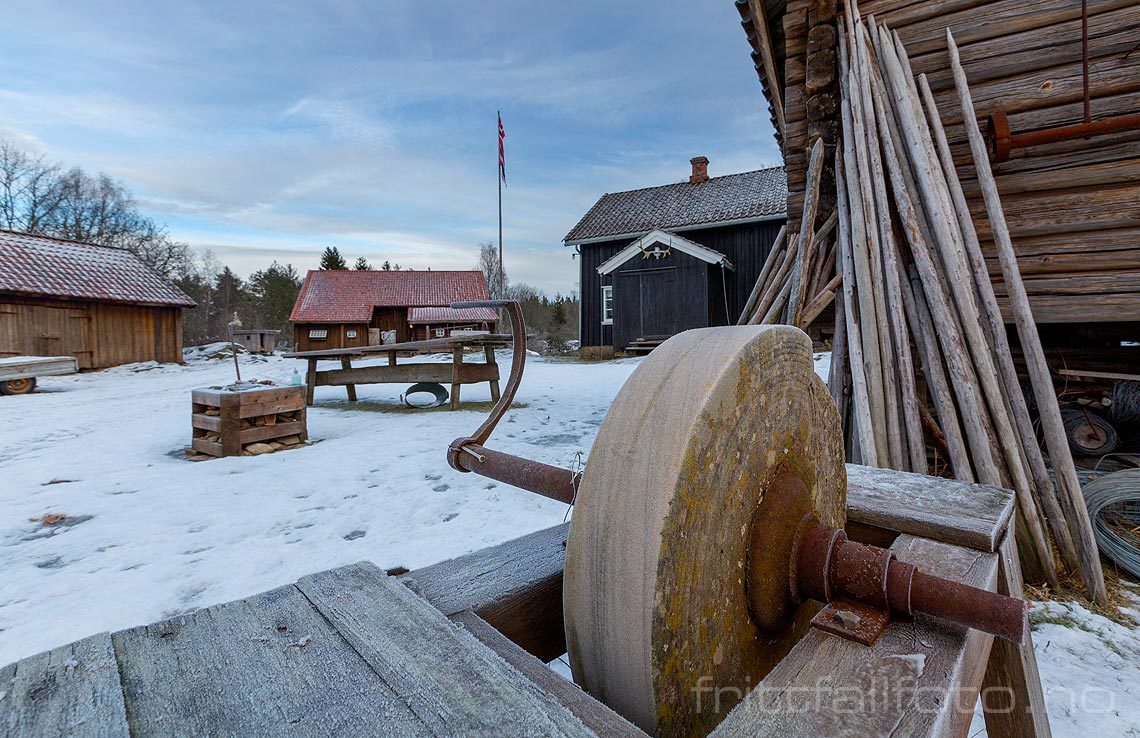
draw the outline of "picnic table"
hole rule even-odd
[[[306,377],[306,405],[313,405],[315,387],[320,386],[345,386],[349,401],[357,401],[356,384],[396,383],[411,384],[420,382],[450,384],[450,410],[458,410],[462,384],[489,382],[492,401],[498,401],[500,395],[498,366],[495,357],[495,349],[510,345],[511,336],[503,334],[476,334],[358,347],[285,353],[284,357],[304,359],[308,362]],[[432,363],[418,362],[399,364],[397,357],[436,352],[451,352],[451,363]],[[352,367],[352,359],[387,354],[387,365]],[[484,350],[485,362],[467,363],[462,359],[468,348]],[[337,360],[341,368],[318,370],[318,361]]]

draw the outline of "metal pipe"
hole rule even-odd
[[[804,528],[796,545],[792,568],[793,590],[799,597],[825,602],[852,600],[878,610],[888,610],[904,615],[925,614],[989,633],[1018,644],[1024,644],[1029,625],[1024,601],[922,572],[912,565],[898,560],[892,551],[850,541],[842,530],[812,522]]]
[[[571,505],[577,491],[577,476],[571,470],[501,452],[468,442],[468,438],[457,438],[449,447],[447,456],[449,465],[461,472],[471,472]]]
[[[1010,132],[1008,118],[1004,112],[998,111],[988,118],[988,134],[991,158],[995,162],[1007,161],[1011,152],[1015,149],[1092,137],[1091,136],[1140,130],[1140,114],[1122,115],[1100,120],[1016,134]]]

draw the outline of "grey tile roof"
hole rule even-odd
[[[783,166],[716,177],[698,185],[686,182],[603,195],[564,238],[567,243],[611,237],[642,234],[654,229],[671,230],[699,225],[778,216],[786,212],[787,186]]]

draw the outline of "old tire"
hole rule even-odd
[[[36,386],[36,378],[31,377],[0,382],[0,394],[7,395],[20,395],[32,393]]]
[[[801,637],[818,606],[790,604],[778,629],[760,630],[749,611],[749,560],[770,556],[761,573],[786,583],[788,551],[795,525],[807,510],[823,523],[843,527],[846,483],[842,440],[833,403],[813,368],[810,339],[800,330],[784,326],[742,326],[691,330],[667,340],[643,361],[617,396],[598,433],[578,491],[567,547],[564,582],[566,640],[575,681],[647,732],[665,737],[706,735]],[[762,505],[765,498],[777,499],[794,489],[796,511]]]

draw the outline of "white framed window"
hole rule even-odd
[[[612,285],[605,285],[601,287],[601,308],[602,318],[601,323],[604,325],[611,325],[613,322],[613,289]]]
[[[312,339],[322,340],[327,339],[328,335],[328,329],[310,329],[309,334],[309,338]]]
[[[346,330],[346,337],[354,340],[357,336],[357,331],[353,329]]]
[[[447,337],[448,333],[448,329],[444,328],[438,328],[434,330],[434,335],[437,337]]]

